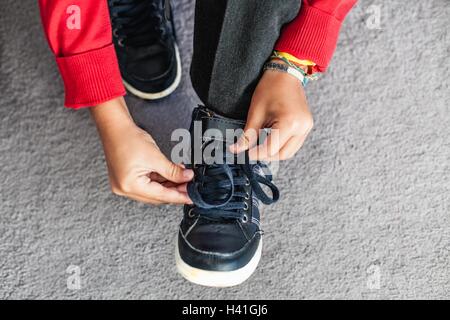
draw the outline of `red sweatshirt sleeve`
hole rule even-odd
[[[285,27],[275,47],[276,50],[288,53],[300,59],[310,60],[316,63],[316,67],[317,71],[324,72],[328,66],[335,50],[341,25],[345,17],[358,0],[303,0],[301,9],[298,16]]]
[[[80,108],[95,105],[125,94],[125,90],[122,83],[116,55],[112,41],[112,36],[107,1],[79,0],[39,0],[42,23],[50,47],[56,57],[56,61],[64,83],[65,91],[65,106],[73,108]]]

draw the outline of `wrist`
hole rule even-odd
[[[123,97],[119,97],[105,102],[91,108],[90,109],[91,114],[100,133],[101,134],[112,131],[119,131],[123,129],[130,128],[130,126],[136,126],[129,112],[125,101]]]

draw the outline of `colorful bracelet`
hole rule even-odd
[[[305,74],[294,68],[288,65],[274,62],[270,61],[265,64],[263,69],[264,71],[269,70],[271,70],[286,73],[291,75],[298,79],[304,87],[307,85],[308,79],[305,75]]]
[[[312,73],[312,66],[315,64],[310,61],[304,60],[300,60],[296,58],[295,57],[296,61],[302,61],[308,64],[309,65],[300,65],[293,62],[289,59],[287,57],[285,53],[281,53],[277,51],[274,51],[271,57],[271,59],[276,59],[280,60],[284,62],[291,67],[302,73],[308,80],[317,80],[318,78],[318,74],[316,73]],[[302,68],[302,66],[308,70],[306,71]]]
[[[302,60],[286,52],[279,51],[275,50],[273,54],[275,54],[283,57],[296,64],[297,65],[299,65],[307,67],[313,67],[317,65],[312,61],[310,60]]]

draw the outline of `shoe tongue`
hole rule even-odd
[[[191,126],[191,132],[195,139],[201,139],[202,142],[209,141],[221,141],[231,145],[242,134],[245,125],[244,121],[224,117],[216,114],[203,107],[199,107],[194,110],[193,119]]]
[[[235,155],[229,152],[227,147],[235,142],[242,135],[245,122],[243,121],[227,118],[216,114],[203,107],[199,107],[194,110],[192,120],[190,131],[191,131],[192,143],[191,150],[197,155],[193,159],[193,163],[200,164],[212,164],[211,160],[206,160],[210,158],[216,160],[223,156],[226,158],[228,163],[233,163],[232,159],[234,159]],[[221,155],[217,157],[215,152],[210,152],[215,149],[221,149]]]

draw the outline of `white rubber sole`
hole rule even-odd
[[[187,280],[193,283],[204,286],[213,287],[229,287],[238,285],[242,283],[252,275],[256,269],[260,260],[262,251],[262,238],[257,249],[257,250],[251,260],[243,267],[239,269],[231,271],[212,271],[195,268],[184,262],[180,256],[178,248],[178,242],[176,242],[175,259],[178,272]]]
[[[154,93],[146,93],[138,90],[122,79],[124,85],[127,90],[132,94],[142,99],[147,100],[156,100],[161,99],[168,96],[174,92],[180,84],[181,80],[182,73],[181,60],[178,46],[175,43],[175,52],[177,64],[177,72],[176,77],[173,83],[166,89],[160,92]]]

